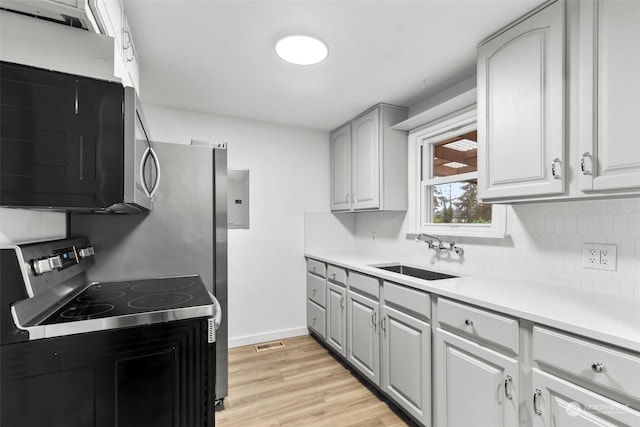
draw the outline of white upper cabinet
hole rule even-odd
[[[380,111],[376,109],[355,120],[352,125],[353,142],[352,145],[353,152],[352,163],[352,185],[353,209],[363,209],[378,208],[380,204],[380,131],[379,127],[380,121]]]
[[[407,109],[385,104],[379,104],[330,134],[331,149],[331,211],[379,210],[406,210],[408,201],[407,184],[408,149],[407,134],[403,131],[392,130],[390,127],[407,118]]]
[[[350,210],[352,205],[351,198],[351,125],[348,124],[332,133],[330,138],[331,162],[331,210]]]
[[[640,1],[598,0],[580,2],[580,131],[578,159],[580,166],[578,171],[580,191],[595,191],[640,188],[640,138],[635,127],[640,116],[640,50],[638,46],[640,39]]]
[[[564,71],[565,39],[565,2],[559,1],[540,10],[481,45],[478,52],[478,195],[483,200],[507,199],[528,196],[559,194],[565,191],[566,174],[565,155],[565,76]]]
[[[139,95],[139,65],[137,55],[127,20],[124,14],[123,6],[120,0],[90,0],[90,4],[101,32],[115,38],[115,75],[121,78],[124,85],[134,87]]]

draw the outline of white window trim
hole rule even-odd
[[[426,224],[425,219],[428,214],[427,209],[423,209],[426,186],[421,181],[421,152],[420,148],[423,144],[427,144],[455,136],[466,131],[477,129],[477,117],[476,106],[474,105],[451,114],[433,123],[419,128],[409,133],[409,155],[410,159],[409,170],[409,186],[412,196],[410,206],[415,219],[414,224],[416,233],[426,233],[441,236],[499,238],[508,237],[507,230],[507,214],[505,205],[493,204],[491,224],[466,224],[454,223],[440,224],[432,223]],[[456,182],[462,178],[470,178],[477,177],[477,172],[456,175]],[[429,180],[429,184],[449,182],[447,178],[436,178]]]

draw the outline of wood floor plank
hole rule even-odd
[[[346,426],[397,427],[415,425],[392,405],[381,399],[381,395],[368,385],[353,375],[347,367],[333,356],[311,336],[302,336],[283,340],[286,347],[257,353],[252,345],[229,349],[229,395],[224,402],[224,408],[216,413],[216,427],[304,426]]]

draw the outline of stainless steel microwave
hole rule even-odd
[[[151,210],[153,197],[160,183],[160,165],[151,145],[148,127],[133,88],[126,88],[117,83],[6,62],[1,62],[0,75],[2,99],[0,103],[0,206],[71,211],[133,213]]]

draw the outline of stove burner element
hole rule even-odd
[[[100,283],[90,286],[87,291],[89,292],[98,291],[112,291],[117,290],[124,289],[130,286],[130,283],[122,282],[119,283],[115,282],[117,283]]]
[[[114,309],[114,306],[110,304],[96,304],[94,305],[87,305],[72,307],[65,311],[60,314],[60,317],[67,319],[84,320],[89,319],[93,316],[96,316],[110,311]]]
[[[77,302],[88,303],[109,301],[123,297],[125,294],[125,292],[119,291],[111,291],[99,292],[95,291],[97,292],[92,292],[81,296],[76,299]]]
[[[132,286],[132,290],[136,291],[145,292],[175,291],[185,289],[190,287],[194,284],[194,280],[180,280],[172,279],[174,280],[157,281],[153,281],[137,283]]]
[[[174,306],[185,303],[193,299],[193,295],[185,293],[163,293],[161,294],[155,294],[139,297],[129,301],[128,306],[132,308],[145,309],[157,309]]]

